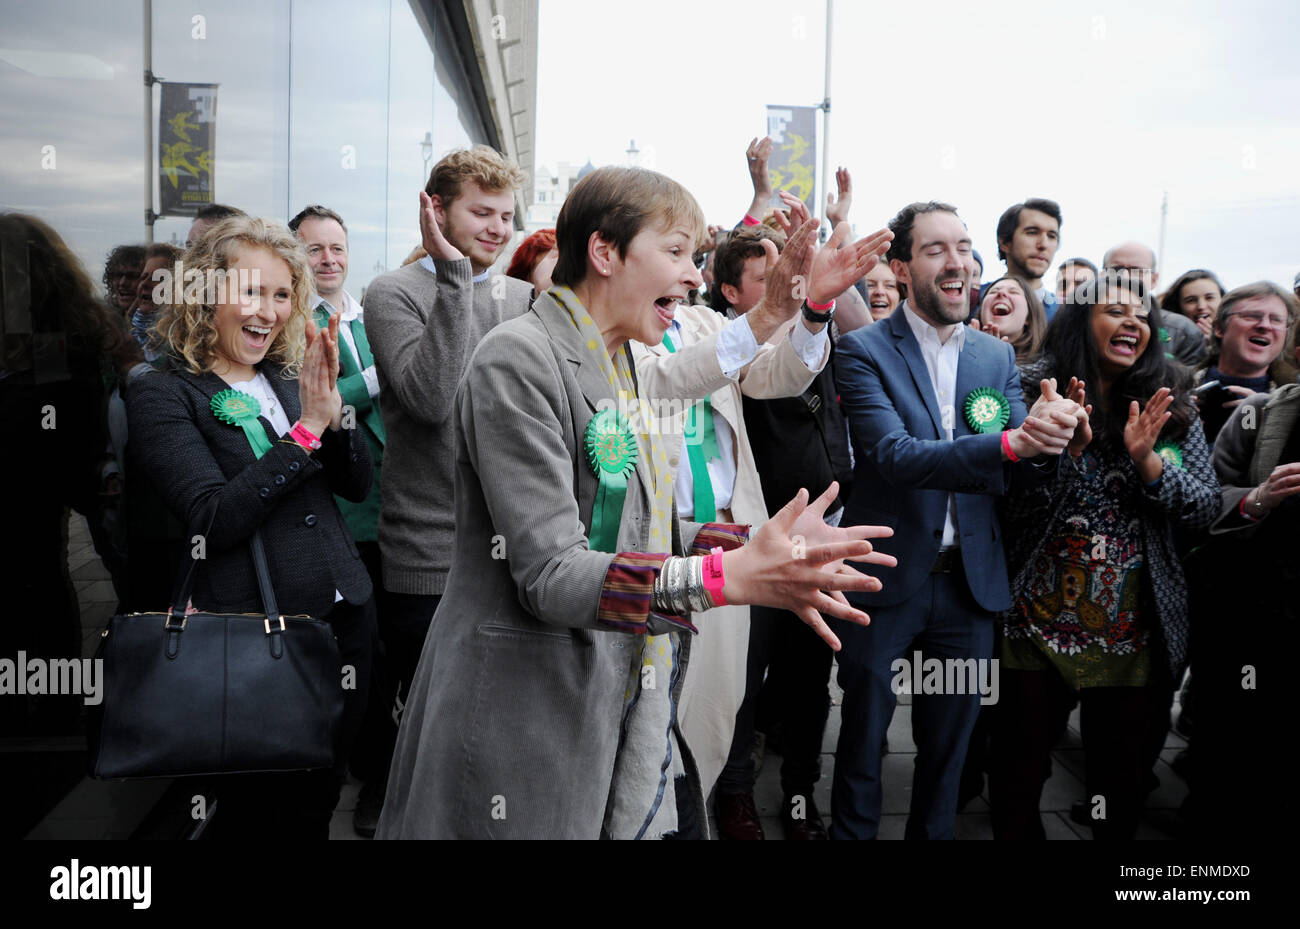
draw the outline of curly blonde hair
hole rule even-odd
[[[313,289],[310,267],[299,239],[281,224],[243,215],[230,217],[212,226],[181,258],[187,285],[194,271],[200,272],[205,283],[213,281],[213,273],[230,271],[236,254],[241,247],[266,249],[288,264],[292,279],[290,316],[267,351],[266,358],[280,365],[286,378],[297,377],[304,356],[306,323],[310,317],[310,299]],[[158,314],[153,330],[173,359],[194,374],[210,373],[216,360],[217,329],[215,322],[215,305],[209,301],[208,287],[199,300],[183,300],[183,293],[190,288],[175,280],[171,293]],[[233,286],[226,280],[225,287]]]

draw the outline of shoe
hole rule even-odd
[[[363,785],[358,795],[357,802],[353,817],[353,828],[357,835],[366,838],[374,838],[385,797],[386,785],[382,780],[373,780]]]
[[[785,839],[789,841],[812,840],[828,840],[828,834],[809,790],[809,793],[787,797],[783,801],[781,813],[781,821]],[[800,809],[795,808],[796,801],[799,801]]]
[[[757,812],[752,793],[730,794],[719,792],[716,799],[715,816],[718,833],[722,839],[748,841],[766,839]]]

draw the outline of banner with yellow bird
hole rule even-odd
[[[786,189],[806,203],[814,217],[819,213],[814,197],[816,162],[816,121],[817,107],[803,106],[778,106],[768,105],[767,110],[767,135],[773,139],[773,150],[768,164],[774,192],[772,206],[780,206],[779,190]]]
[[[160,107],[159,132],[159,154],[160,216],[192,216],[202,207],[214,203],[215,124],[216,118],[217,85],[163,82]]]

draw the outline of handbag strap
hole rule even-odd
[[[263,541],[259,529],[255,529],[250,539],[250,547],[264,613],[267,618],[278,617],[278,606],[271,579]],[[183,627],[186,608],[191,596],[194,572],[199,561],[204,559],[202,555],[197,555],[193,546],[190,550],[189,566],[183,570],[176,584],[169,609],[168,628],[173,628],[172,620],[176,621],[176,626]],[[215,520],[217,505],[214,501],[202,538],[206,539]]]

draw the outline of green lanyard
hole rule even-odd
[[[707,398],[692,405],[688,415],[685,439],[693,486],[694,511],[693,520],[702,523],[716,521],[716,504],[711,481],[706,462],[720,458],[713,421],[712,405]],[[675,354],[676,350],[666,331],[662,344],[671,354]]]

